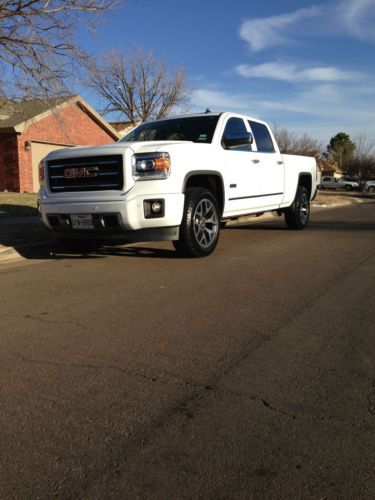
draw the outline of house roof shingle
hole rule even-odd
[[[9,101],[2,98],[0,101],[0,116],[9,116],[3,119],[0,118],[0,128],[10,128],[29,120],[39,115],[48,111],[65,102],[72,99],[72,95],[64,97],[44,100],[13,101]]]

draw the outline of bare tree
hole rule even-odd
[[[375,178],[375,142],[369,138],[366,134],[361,134],[354,139],[356,146],[354,154],[349,160],[345,168],[346,173],[353,176],[357,176],[363,179],[371,179]]]
[[[355,137],[354,139],[355,145],[356,143],[355,157],[375,157],[375,142],[374,140],[369,138],[365,133],[362,133]]]
[[[116,0],[0,0],[0,70],[2,74],[2,86],[0,92],[9,94],[9,87],[14,94],[15,88],[30,95],[31,88],[45,95],[55,94],[67,90],[63,80],[71,73],[70,65],[79,62],[84,58],[79,46],[74,42],[74,34],[78,22],[82,24],[83,20],[89,18],[93,21],[93,15],[108,9],[115,5]]]
[[[322,148],[322,143],[316,139],[312,138],[306,133],[299,136],[293,132],[292,132],[276,123],[273,123],[273,132],[281,152],[289,154],[297,154],[305,156],[318,156]]]
[[[87,71],[88,77],[86,82],[103,100],[105,104],[104,113],[117,113],[125,116],[133,125],[150,119],[166,117],[171,109],[186,102],[189,91],[187,87],[184,69],[180,67],[173,74],[169,74],[166,62],[155,60],[151,51],[144,53],[141,49],[137,48],[126,54],[114,51],[101,57],[99,63],[91,60],[87,63]]]

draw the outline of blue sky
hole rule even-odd
[[[353,136],[364,133],[375,142],[375,0],[335,0],[331,1],[287,0],[234,0],[230,2],[191,0],[182,3],[175,0],[126,0],[122,9],[108,14],[98,28],[95,38],[81,35],[81,41],[91,53],[99,53],[114,48],[127,50],[136,44],[146,50],[151,49],[157,58],[167,58],[170,69],[182,64],[193,89],[190,100],[190,111],[204,111],[207,107],[216,111],[228,110],[240,112],[278,123],[297,133],[307,133],[327,143],[332,135],[342,130]],[[81,93],[95,106],[101,107],[93,96],[81,89]]]

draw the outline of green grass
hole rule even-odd
[[[37,206],[37,194],[23,193],[0,193],[0,218],[9,217],[18,217],[38,215]]]

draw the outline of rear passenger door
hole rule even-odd
[[[248,124],[254,137],[252,157],[252,162],[258,166],[259,170],[259,191],[260,203],[263,208],[277,207],[282,201],[284,193],[284,188],[285,168],[282,155],[277,151],[271,135],[267,126],[263,123],[253,120],[249,120]]]

